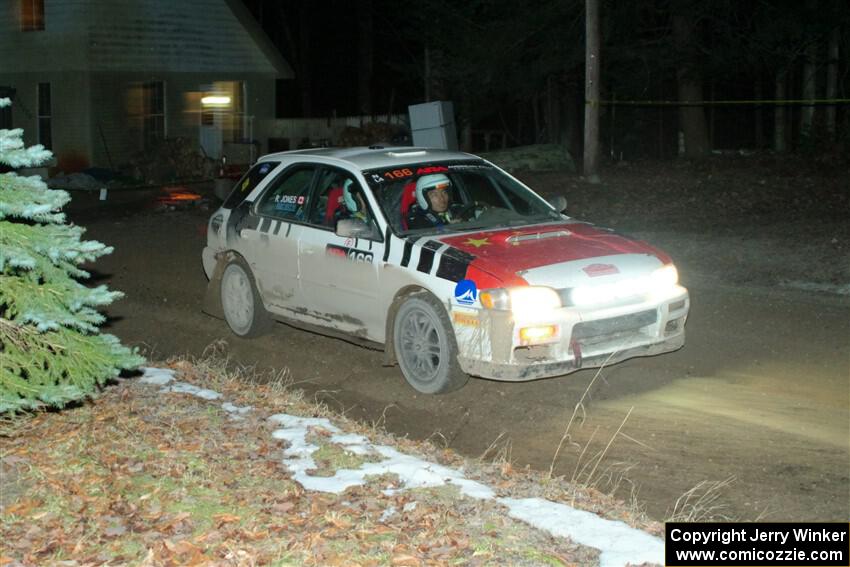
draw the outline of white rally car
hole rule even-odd
[[[302,150],[266,155],[248,171],[209,222],[203,265],[209,280],[205,311],[224,317],[235,335],[247,337],[261,333],[275,320],[385,349],[387,365],[398,363],[408,383],[422,393],[443,393],[463,386],[470,375],[499,380],[519,381],[558,375],[636,357],[672,351],[683,346],[690,298],[668,256],[653,247],[563,215],[564,201],[552,205],[495,165],[470,154],[422,148],[364,148]],[[431,196],[423,182],[437,179],[450,204],[447,213],[429,215]]]

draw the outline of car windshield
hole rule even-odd
[[[493,229],[560,220],[560,215],[542,198],[500,170],[480,160],[467,160],[458,162],[420,163],[364,171],[364,176],[377,198],[385,216],[396,234],[428,235],[444,232]],[[439,192],[448,194],[438,198],[431,194]],[[421,180],[421,189],[417,193],[417,183]],[[431,190],[432,185],[440,190]]]

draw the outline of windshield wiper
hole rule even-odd
[[[480,230],[488,227],[488,225],[469,225],[463,224],[461,225],[457,224],[452,225],[443,225],[447,230],[455,232],[469,231]]]

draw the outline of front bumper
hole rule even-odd
[[[640,356],[650,356],[676,350],[683,346],[685,339],[684,327],[689,309],[688,291],[678,286],[664,298],[644,299],[626,304],[586,311],[569,308],[558,309],[549,319],[533,323],[558,325],[559,335],[545,344],[523,345],[518,330],[528,322],[514,320],[510,313],[481,311],[474,320],[468,314],[463,317],[453,317],[459,352],[458,361],[464,371],[471,375],[503,381],[523,381],[567,374],[583,368],[593,368]]]

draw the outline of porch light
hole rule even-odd
[[[201,98],[201,102],[203,106],[216,107],[225,107],[231,104],[231,96],[215,95],[209,95]]]

